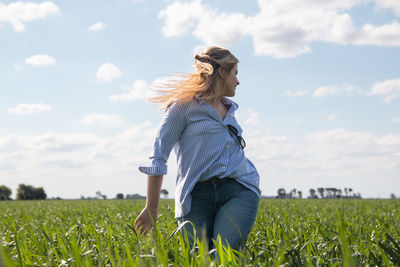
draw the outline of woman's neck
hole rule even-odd
[[[222,97],[220,98],[214,98],[206,102],[218,113],[222,120],[225,120],[225,118],[229,108],[222,102]]]
[[[213,98],[207,101],[208,103],[209,104],[214,107],[218,107],[221,103],[222,105],[222,97],[217,97]]]

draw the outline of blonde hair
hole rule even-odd
[[[148,101],[156,103],[162,103],[164,108],[166,108],[175,102],[186,103],[190,101],[195,97],[205,101],[212,99],[216,96],[216,84],[218,77],[218,69],[221,67],[227,71],[231,71],[239,61],[228,49],[213,46],[208,48],[203,52],[194,56],[194,73],[189,73],[177,74],[171,75],[181,79],[176,79],[157,86],[159,88],[152,87],[152,90],[157,92],[159,95],[148,99]]]

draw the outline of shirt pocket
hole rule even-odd
[[[224,137],[223,136],[224,130],[224,126],[220,123],[219,122],[207,119],[197,119],[199,120],[194,120],[189,123],[186,127],[183,133],[183,138],[198,138],[205,139],[202,141],[207,141],[207,139],[212,138]]]

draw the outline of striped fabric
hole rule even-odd
[[[149,165],[139,167],[140,171],[150,176],[163,175],[167,174],[167,161],[173,147],[176,154],[178,169],[175,194],[175,217],[179,218],[189,213],[191,205],[191,192],[197,182],[207,180],[213,177],[223,178],[228,177],[234,178],[240,183],[260,196],[259,183],[259,175],[254,165],[245,156],[244,151],[240,146],[236,137],[231,135],[227,125],[233,125],[242,136],[242,130],[234,116],[234,112],[239,106],[230,99],[224,98],[223,103],[230,106],[224,121],[219,115],[207,102],[196,99],[184,104],[173,104],[166,111],[160,124],[151,155]]]

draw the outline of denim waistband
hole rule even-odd
[[[216,176],[212,177],[207,180],[203,181],[202,181],[197,182],[203,184],[208,183],[221,183],[231,181],[235,179],[236,178],[230,177],[219,177]]]

